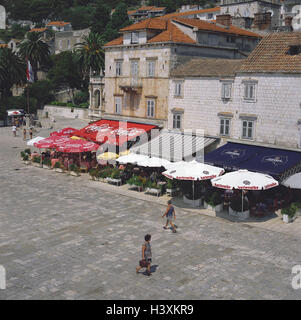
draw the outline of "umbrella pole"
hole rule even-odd
[[[243,212],[243,189],[242,191],[242,214]]]
[[[194,193],[194,179],[193,182],[193,202],[194,200],[194,196],[195,198]]]

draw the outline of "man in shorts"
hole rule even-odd
[[[173,220],[175,220],[176,219],[175,210],[171,203],[171,199],[170,201],[169,199],[168,204],[166,211],[162,217],[163,219],[165,215],[167,219],[166,224],[166,225],[162,228],[167,229],[169,223],[171,226],[173,234],[174,233],[176,233],[176,228],[173,222]]]

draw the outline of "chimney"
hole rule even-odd
[[[217,15],[216,18],[216,23],[219,24],[226,26],[228,26],[228,27],[232,25],[232,16],[229,14],[224,14],[222,15]]]
[[[286,17],[285,18],[285,26],[287,27],[291,27],[292,25],[292,23],[293,17],[288,16]]]
[[[253,28],[260,30],[265,30],[270,28],[272,19],[271,12],[262,12],[260,13],[255,13],[254,15]]]

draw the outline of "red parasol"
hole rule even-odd
[[[103,143],[107,142],[108,144],[119,145],[119,146],[126,142],[131,140],[157,127],[153,125],[141,124],[130,122],[125,122],[113,120],[104,120],[104,119],[93,123],[78,131],[76,135],[87,139],[96,142]]]
[[[76,153],[87,152],[96,151],[99,147],[99,145],[95,143],[87,141],[81,140],[76,140],[68,139],[68,141],[66,141],[58,145],[57,144],[56,150],[59,152],[72,153]]]
[[[56,148],[59,144],[64,143],[70,140],[69,138],[65,137],[56,136],[52,136],[50,137],[49,137],[34,143],[34,146],[40,149],[49,149]]]
[[[74,135],[78,130],[70,127],[62,129],[61,129],[57,131],[55,131],[51,133],[50,134],[51,138],[53,136],[65,136],[70,137]]]

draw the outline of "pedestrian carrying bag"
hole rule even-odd
[[[139,262],[141,267],[147,267],[149,263],[145,260],[140,260],[140,262]]]

